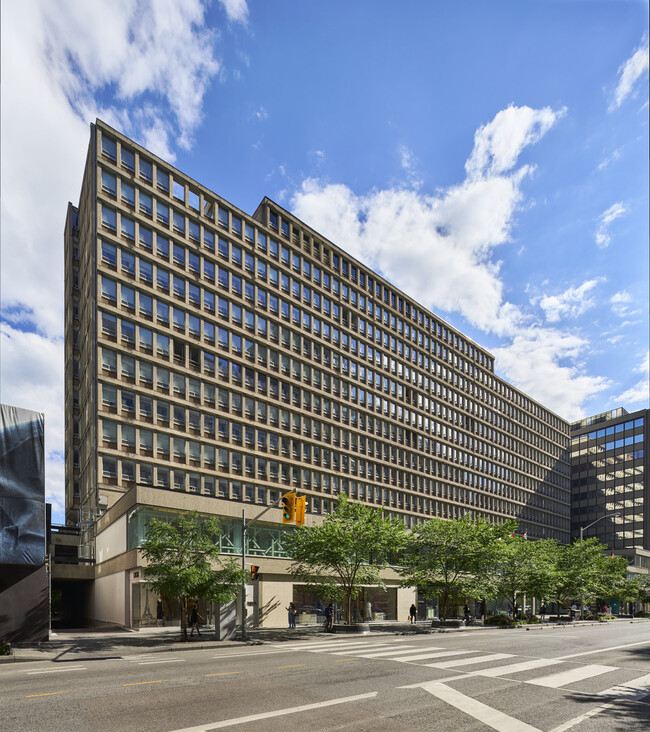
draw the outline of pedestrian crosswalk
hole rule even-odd
[[[444,681],[469,676],[480,676],[490,678],[499,678],[551,689],[569,688],[574,691],[580,683],[603,677],[603,684],[611,685],[611,672],[619,671],[619,667],[596,664],[584,664],[577,660],[562,658],[534,658],[505,653],[493,653],[476,649],[445,648],[439,645],[414,644],[412,639],[398,638],[387,640],[340,638],[331,638],[323,640],[282,644],[283,649],[309,652],[349,658],[391,661],[450,672],[453,677],[446,677]],[[613,688],[622,694],[628,693],[637,695],[645,689],[650,695],[650,674],[623,683]],[[598,693],[608,693],[606,689]]]

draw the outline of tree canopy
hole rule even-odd
[[[339,498],[334,512],[326,517],[320,526],[301,526],[286,536],[286,549],[294,561],[289,570],[296,580],[304,582],[322,599],[345,603],[345,613],[348,624],[352,619],[352,603],[364,585],[374,585],[385,586],[380,576],[381,570],[387,566],[403,546],[406,531],[402,522],[397,519],[386,519],[378,510],[360,503],[350,501],[343,493]]]
[[[417,526],[410,535],[402,560],[403,585],[417,586],[425,596],[432,597],[440,595],[442,619],[446,621],[449,601],[453,590],[468,597],[484,598],[491,595],[489,570],[498,556],[499,540],[504,540],[516,529],[516,523],[511,521],[500,524],[492,524],[481,518],[476,519],[468,514],[461,519],[450,521],[438,518],[431,519]]]
[[[183,637],[187,638],[186,605],[188,600],[201,598],[214,602],[223,603],[234,599],[246,578],[245,572],[239,567],[234,559],[220,560],[218,538],[221,532],[219,521],[215,518],[201,517],[195,512],[188,514],[180,514],[169,521],[152,518],[147,525],[146,539],[140,548],[148,564],[143,570],[153,590],[165,597],[181,600],[181,630]]]

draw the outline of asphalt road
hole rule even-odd
[[[0,730],[68,730],[184,732],[228,728],[271,731],[292,729],[373,731],[434,730],[457,732],[497,730],[501,732],[632,731],[650,729],[650,623],[619,624],[602,626],[505,630],[419,635],[321,636],[311,639],[229,648],[134,654],[101,660],[60,654],[56,660],[0,665]]]

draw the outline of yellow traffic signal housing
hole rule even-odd
[[[284,494],[282,498],[282,523],[285,524],[294,522],[295,516],[295,501],[296,497],[295,493]]]
[[[250,573],[251,575],[251,580],[256,580],[258,579],[259,567],[258,565],[251,565]]]
[[[297,497],[295,507],[295,523],[299,526],[305,524],[306,500],[306,496]]]

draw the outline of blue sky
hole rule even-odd
[[[631,410],[648,406],[648,6],[646,2],[428,2],[259,0],[107,2],[28,1],[2,4],[2,226],[1,401],[46,412],[47,492],[60,521],[63,504],[63,225],[67,200],[77,203],[91,120],[101,117],[250,214],[266,194],[494,353],[498,373],[569,420],[621,406]]]

